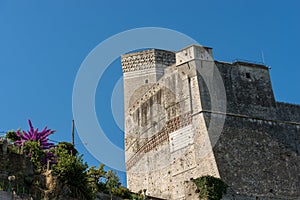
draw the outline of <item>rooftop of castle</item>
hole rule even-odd
[[[267,70],[271,68],[270,67],[262,63],[252,61],[238,60],[234,60],[233,62],[219,61],[215,60],[216,63],[227,64],[235,66],[242,66],[240,65],[245,66],[254,67],[258,68],[267,69]]]
[[[160,53],[164,53],[175,54],[175,52],[167,50],[157,49],[152,48],[154,49],[149,49],[138,51],[132,52],[130,53],[124,54],[120,57],[124,58],[134,56],[149,54],[156,53],[154,52]]]
[[[164,64],[168,64],[172,65],[176,62],[174,57],[178,54],[181,54],[186,56],[191,49],[199,49],[196,51],[200,51],[203,52],[201,49],[205,50],[210,56],[212,60],[213,58],[212,51],[212,47],[202,46],[197,44],[193,44],[186,47],[185,47],[178,51],[174,51],[159,49],[147,49],[139,51],[139,50],[125,54],[121,55],[122,64],[128,63],[136,63],[140,60],[141,62],[146,61],[152,61],[153,59],[158,62],[163,61],[169,61]],[[267,70],[271,68],[269,67],[263,63],[259,62],[250,61],[238,59],[231,62],[227,62],[214,60],[216,63],[232,65],[233,66],[246,66],[265,69]],[[138,64],[142,66],[142,63]],[[178,64],[181,62],[179,62],[175,63]]]

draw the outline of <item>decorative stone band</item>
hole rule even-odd
[[[155,68],[157,64],[162,64],[166,66],[169,66],[175,63],[175,53],[170,51],[153,49],[149,50],[146,50],[139,52],[132,53],[123,55],[121,60],[123,73],[139,70],[149,69],[151,68]]]
[[[162,87],[161,87],[160,83],[155,83],[151,88],[138,99],[132,104],[133,105],[129,107],[129,114],[132,115],[136,110],[138,108],[144,103],[148,101],[150,97],[156,94],[160,91]]]
[[[191,113],[189,112],[182,115],[176,117],[166,122],[166,124],[161,131],[160,131],[155,135],[150,138],[143,146],[139,148],[135,154],[130,158],[128,160],[126,163],[126,169],[129,170],[148,152],[160,145],[166,141],[170,142],[169,141],[169,134],[173,132],[191,124],[192,120]]]

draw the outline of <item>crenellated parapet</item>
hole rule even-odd
[[[146,50],[139,52],[138,52],[122,55],[122,67],[123,73],[135,71],[140,70],[155,68],[156,66],[161,65],[169,66],[175,63],[175,53],[171,51],[160,50],[156,49],[152,49],[150,50]]]

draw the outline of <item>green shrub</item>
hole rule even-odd
[[[16,133],[14,130],[10,130],[12,131],[8,131],[6,134],[6,138],[12,142],[16,142],[14,141],[20,140],[20,138]]]
[[[58,151],[58,155],[60,152],[61,151],[67,150],[68,153],[74,155],[76,155],[78,152],[72,144],[68,142],[59,142],[56,147]]]
[[[53,165],[53,170],[56,175],[60,181],[64,184],[68,185],[73,186],[78,189],[84,194],[87,199],[93,199],[94,194],[88,183],[88,177],[86,171],[88,167],[87,163],[83,163],[82,156],[74,156],[70,154],[67,150],[59,149],[59,156],[57,160],[57,164]]]
[[[28,155],[26,156],[30,157],[30,160],[36,170],[40,170],[42,167],[42,160],[43,160],[45,156],[45,153],[42,149],[41,151],[41,146],[39,142],[28,140],[30,141],[26,141],[23,145],[23,151]]]
[[[104,179],[106,173],[104,169],[104,164],[100,164],[98,168],[97,168],[94,166],[90,167],[87,172],[88,178],[90,185],[92,188],[94,192],[100,191],[106,193],[108,193],[108,191],[106,187],[105,183],[102,182],[102,179]]]
[[[193,179],[193,181],[197,187],[197,189],[199,192],[199,199],[216,200],[220,200],[224,194],[226,194],[227,189],[227,185],[219,178],[218,178],[211,176],[203,176],[196,179]]]
[[[21,154],[21,148],[19,146],[13,145],[8,145],[8,150],[10,153]]]
[[[130,190],[122,186],[121,187],[115,188],[112,189],[112,193],[115,197],[116,196],[120,197],[124,199],[129,199],[131,198],[131,194]]]

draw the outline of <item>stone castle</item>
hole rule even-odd
[[[125,149],[128,188],[136,192],[145,188],[149,195],[165,199],[198,199],[195,189],[191,180],[204,175],[210,175],[221,178],[229,187],[230,198],[259,197],[278,199],[300,199],[300,106],[275,101],[270,78],[269,69],[266,65],[238,61],[233,63],[214,61],[211,48],[193,45],[176,52],[154,49],[127,54],[122,56],[122,66],[124,77]]]

